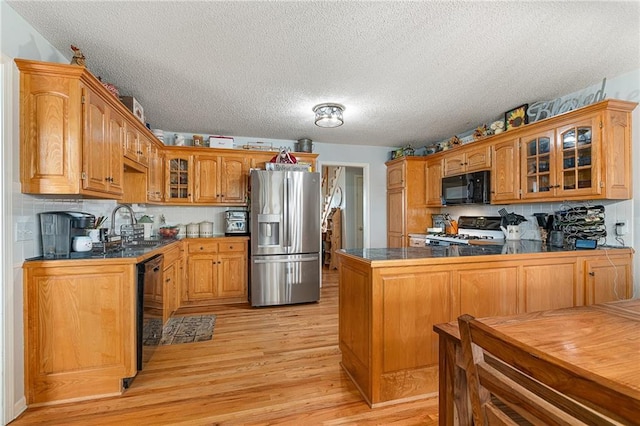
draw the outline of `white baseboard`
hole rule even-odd
[[[12,413],[5,413],[8,415],[5,417],[10,417],[9,414],[11,414],[11,418],[8,418],[4,419],[6,424],[14,420],[27,409],[26,400],[24,396],[14,404]]]

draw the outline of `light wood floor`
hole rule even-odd
[[[250,308],[247,304],[210,308],[217,316],[213,340],[206,342],[160,346],[149,363],[122,396],[78,403],[28,409],[12,425],[40,424],[55,425],[149,425],[172,424],[191,425],[240,424],[340,425],[344,424],[437,425],[437,398],[433,398],[370,409],[340,366],[340,353],[338,347],[338,299],[337,272],[325,270],[323,274],[323,286],[320,303],[268,308]]]

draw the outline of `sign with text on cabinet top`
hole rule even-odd
[[[604,100],[606,96],[605,88],[606,84],[606,78],[603,78],[601,86],[591,87],[575,93],[547,101],[536,102],[529,105],[527,113],[530,123],[557,115],[569,111]]]

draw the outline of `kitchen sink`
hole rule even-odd
[[[155,239],[153,240],[135,240],[130,242],[124,243],[123,242],[123,247],[126,248],[137,248],[135,247],[143,248],[147,248],[159,246],[163,244],[163,240]]]

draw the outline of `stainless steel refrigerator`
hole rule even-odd
[[[251,193],[251,276],[250,299],[252,306],[264,306],[303,303],[318,301],[320,296],[321,271],[320,174],[313,172],[252,170],[250,175]]]

